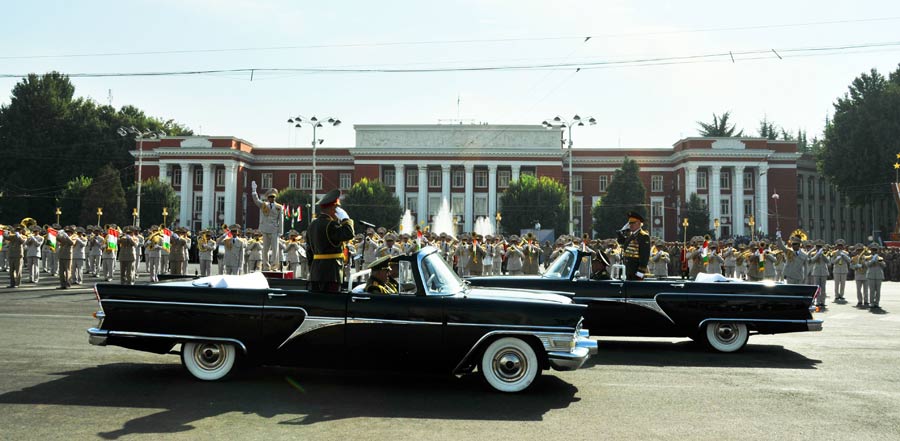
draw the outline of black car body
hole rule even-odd
[[[585,308],[564,296],[500,289],[471,289],[446,265],[433,248],[427,248],[413,255],[397,257],[406,270],[399,295],[370,294],[363,292],[321,293],[306,291],[303,281],[267,280],[259,273],[243,276],[225,276],[134,286],[99,284],[95,289],[100,306],[98,327],[89,329],[90,344],[119,346],[148,352],[167,353],[181,343],[181,356],[187,370],[200,379],[215,380],[230,374],[235,361],[248,361],[258,364],[332,368],[410,370],[463,374],[478,367],[491,386],[507,393],[525,389],[541,369],[571,370],[579,368],[596,349],[596,344],[580,326]],[[229,282],[232,287],[211,287]]]
[[[471,277],[467,279],[475,286],[554,291],[571,296],[577,303],[589,305],[585,317],[585,327],[590,329],[591,335],[614,336],[689,337],[706,341],[715,351],[730,352],[741,349],[751,333],[770,334],[822,330],[822,321],[812,319],[813,301],[818,292],[817,286],[756,283],[729,281],[707,283],[674,279],[637,281],[619,280],[592,280],[581,275],[589,275],[592,253],[570,246],[548,266],[543,276],[519,276]]]

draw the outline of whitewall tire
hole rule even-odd
[[[531,385],[541,368],[537,357],[533,348],[520,338],[504,337],[493,342],[486,348],[480,364],[480,370],[486,382],[497,391],[511,393],[523,391]]]
[[[719,352],[728,353],[735,352],[743,348],[746,344],[749,338],[749,332],[746,324],[729,322],[711,322],[706,325],[705,337],[707,345],[712,349]]]
[[[191,375],[200,380],[209,381],[219,380],[227,376],[233,371],[238,356],[236,347],[229,343],[191,342],[182,343],[181,357],[183,365]]]

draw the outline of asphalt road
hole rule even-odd
[[[55,290],[49,277],[39,284],[0,290],[0,328],[5,336],[0,343],[0,440],[164,439],[269,440],[441,439],[692,440],[899,440],[900,432],[900,283],[885,283],[882,304],[886,313],[875,314],[845,305],[832,305],[827,313],[816,315],[826,321],[822,332],[750,337],[750,344],[739,354],[713,354],[684,339],[601,339],[599,353],[579,372],[545,372],[532,389],[521,395],[503,395],[487,390],[476,375],[460,378],[274,368],[260,368],[230,382],[202,383],[189,378],[175,355],[154,355],[113,347],[89,346],[85,330],[97,323],[91,316],[97,305],[90,289]]]

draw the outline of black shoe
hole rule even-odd
[[[857,308],[862,308],[863,306],[863,304],[862,303],[858,303],[854,306]]]
[[[60,286],[55,289],[68,289],[68,287],[64,286]]]
[[[14,288],[17,286],[15,285],[11,284],[6,287],[7,288]]]

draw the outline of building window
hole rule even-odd
[[[465,194],[451,194],[451,211],[453,215],[462,216],[465,210]]]
[[[173,186],[176,185],[181,185],[181,168],[179,167],[174,169],[174,173],[172,176],[172,180]]]
[[[203,205],[203,200],[202,195],[199,194],[194,196],[194,201],[193,212],[195,215],[199,213],[202,213]]]
[[[807,181],[808,185],[808,190],[809,198],[812,199],[815,197],[815,187],[814,183],[815,181],[813,177],[809,177]]]
[[[743,180],[744,188],[747,189],[752,189],[754,186],[754,172],[755,171],[752,170],[748,171],[744,171],[743,176],[744,174]]]
[[[308,190],[312,190],[311,181],[311,173],[302,173],[300,176],[300,189]],[[320,190],[323,188],[322,183],[323,177],[321,173],[316,173],[316,178],[317,184],[315,189]]]
[[[203,171],[202,167],[198,167],[194,169],[194,185],[197,186],[202,186],[203,184]]]
[[[417,200],[418,198],[416,194],[407,194],[406,199],[406,209],[410,210],[413,213],[418,213],[417,206]]]
[[[351,187],[352,183],[352,177],[351,173],[340,173],[339,178],[339,188],[342,189],[348,189]]]
[[[798,199],[803,198],[803,179],[801,175],[797,175],[797,181]]]
[[[651,216],[655,218],[663,217],[663,201],[659,200],[651,201]]]
[[[486,170],[475,170],[474,174],[475,186],[477,188],[486,188],[488,185],[488,174]]]
[[[721,189],[725,189],[727,190],[731,188],[731,180],[730,175],[732,174],[728,171],[722,171],[720,175],[720,183]]]
[[[441,182],[442,174],[441,170],[429,170],[428,173],[429,184],[429,188],[441,188]]]
[[[663,175],[651,175],[651,192],[663,192]]]
[[[581,192],[582,190],[583,176],[581,175],[573,175],[573,177],[572,188],[574,192]]]
[[[825,199],[825,180],[823,179],[819,179],[819,195],[820,199]]]
[[[291,188],[297,188],[297,173],[290,173],[289,176],[288,183],[288,187]]]
[[[698,171],[697,174],[697,188],[700,189],[706,189],[707,187],[707,172],[705,171]]]
[[[382,170],[382,179],[383,183],[387,186],[395,186],[396,182],[395,181],[395,169],[388,169],[386,168]]]
[[[406,171],[406,187],[419,187],[418,178],[418,171],[416,168],[412,168]]]
[[[488,199],[487,194],[474,194],[474,217],[484,216],[486,217],[488,213]]]
[[[261,178],[261,185],[264,190],[267,190],[273,188],[272,181],[273,183],[273,173],[262,173]]]
[[[723,217],[730,217],[731,213],[731,202],[730,198],[725,198],[723,197],[720,202],[720,216]]]
[[[451,175],[452,179],[452,188],[464,188],[465,184],[465,172],[462,170],[454,170]]]
[[[220,219],[224,219],[225,205],[225,197],[223,196],[216,196],[216,210],[217,220]]]
[[[429,217],[436,216],[441,206],[441,196],[429,196],[428,201],[428,213]]]
[[[607,190],[608,185],[609,181],[609,176],[607,175],[603,175],[599,176],[599,191],[602,192],[606,192]]]
[[[500,170],[497,175],[498,183],[498,187],[502,189],[509,187],[509,183],[511,179],[511,171],[507,170]]]
[[[754,201],[752,197],[744,199],[744,215],[749,219],[750,216],[754,216],[755,219],[754,205]]]
[[[525,175],[531,176],[534,177],[536,176],[535,171],[532,169],[524,169],[520,171],[520,175],[524,176]]]
[[[225,170],[222,168],[217,168],[215,174],[215,186],[221,187],[225,185],[224,183],[225,179]]]

